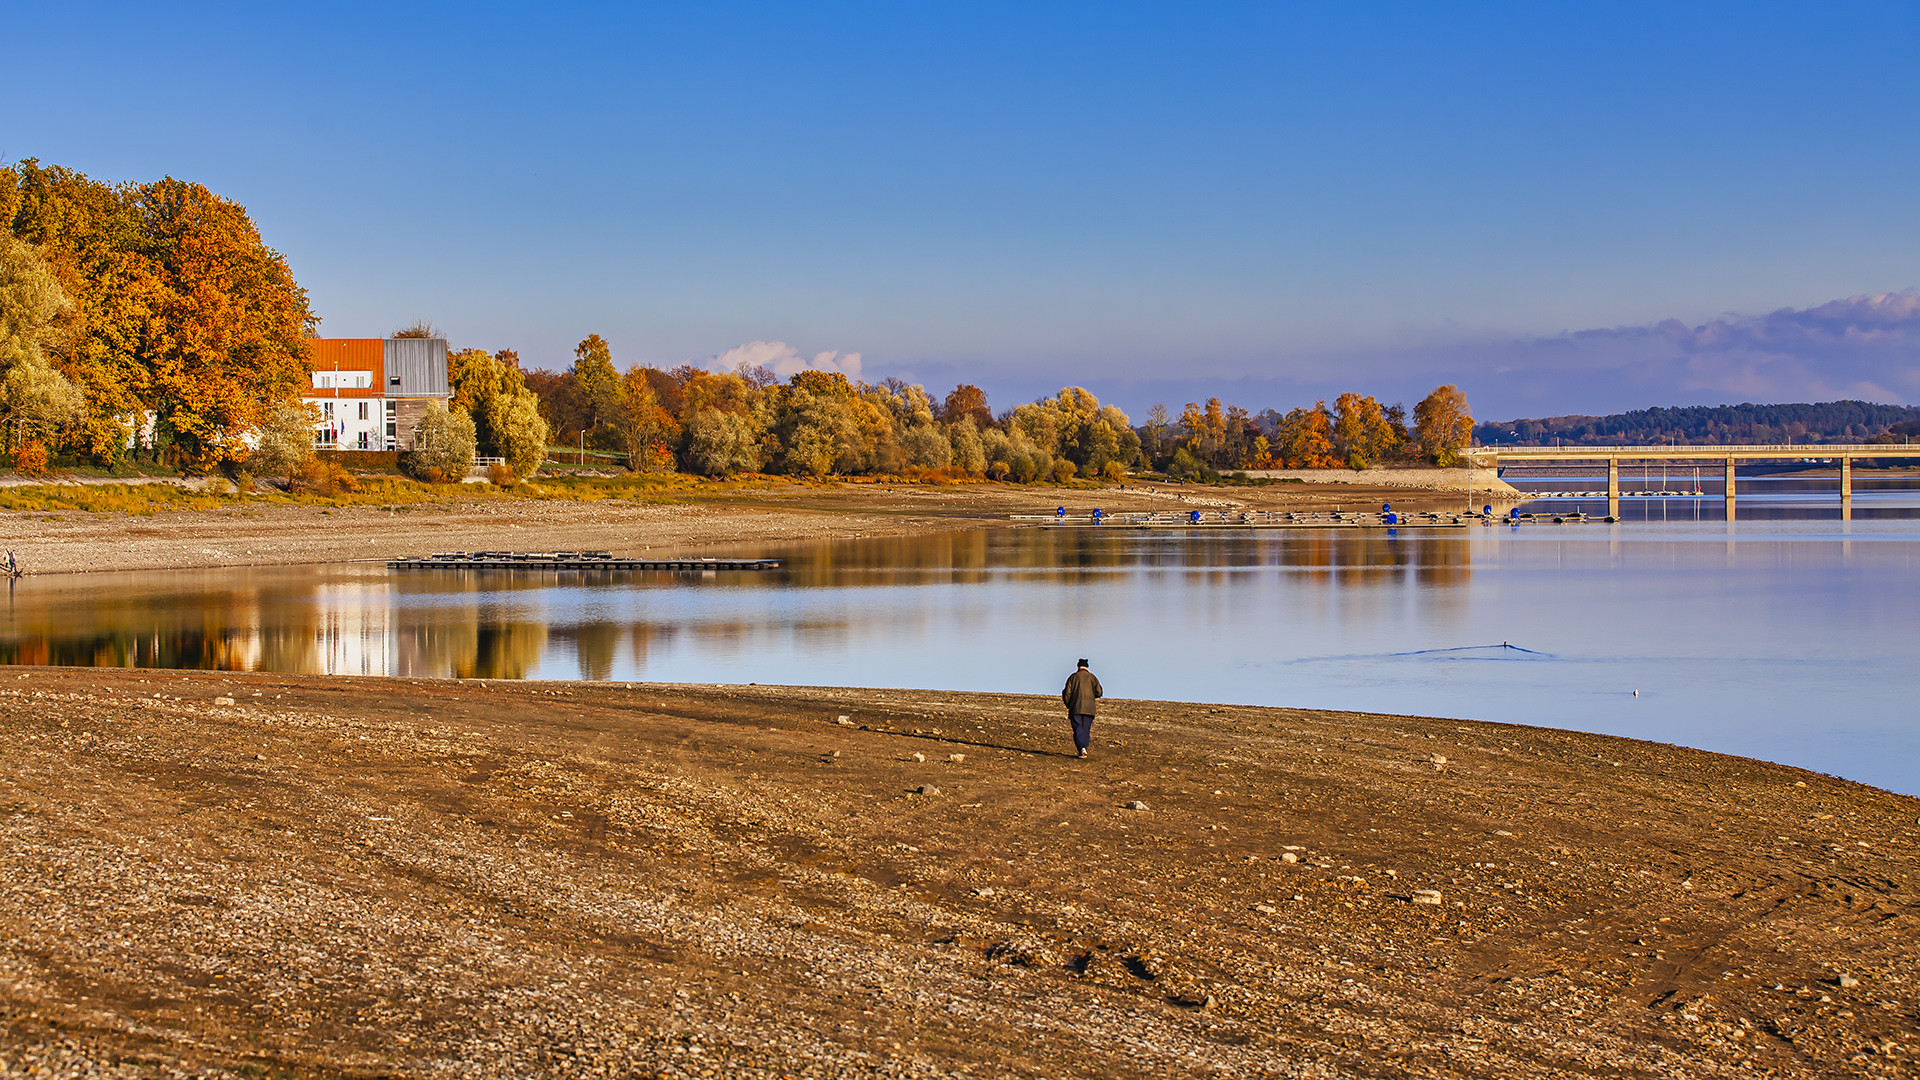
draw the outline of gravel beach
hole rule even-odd
[[[1782,766],[1614,738],[1449,720],[1128,701],[1104,704],[1090,761],[1074,761],[1057,698],[908,691],[365,679],[87,669],[10,669],[0,674],[0,927],[0,1074],[11,1076],[482,1077],[559,1076],[1514,1077],[1895,1076],[1912,1069],[1916,1041],[1914,799]]]

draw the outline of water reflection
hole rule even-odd
[[[1472,566],[1471,543],[1459,532],[1142,533],[1027,529],[824,543],[779,552],[787,564],[772,574],[549,573],[391,572],[359,565],[31,578],[15,587],[0,645],[0,663],[493,678],[574,677],[595,680],[642,677],[666,654],[700,653],[716,664],[736,664],[773,645],[824,655],[860,646],[879,618],[869,601],[886,590],[1066,588],[1112,584],[1132,575],[1180,588],[1230,589],[1249,570],[1282,570],[1315,588],[1363,590],[1408,582],[1441,589],[1466,583]],[[959,606],[942,601],[887,632],[939,624],[980,599]],[[817,589],[860,599],[860,614],[792,599]]]
[[[1920,584],[1920,525],[1913,520],[1722,520],[1699,522],[1506,526],[1445,530],[1182,533],[1030,529],[837,542],[761,552],[788,560],[779,572],[707,574],[403,572],[365,565],[30,578],[16,584],[0,639],[0,660],[16,663],[266,670],[299,673],[780,683],[1050,692],[1074,657],[1089,656],[1118,696],[1463,716],[1628,734],[1794,762],[1904,790],[1920,789],[1920,734],[1910,722],[1910,599]]]

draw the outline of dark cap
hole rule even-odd
[[[1089,667],[1089,660],[1085,658],[1078,659],[1078,667]]]

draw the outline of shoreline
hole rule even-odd
[[[1779,765],[1607,736],[1446,719],[1147,701],[1103,701],[1090,762],[1073,761],[1056,697],[852,688],[511,682],[18,667],[0,685],[6,876],[0,896],[0,1058],[66,1072],[346,1075],[1018,1075],[1822,1076],[1914,1062],[1913,799]]]
[[[28,574],[191,569],[377,561],[449,550],[609,550],[621,555],[690,556],[733,552],[739,547],[1011,526],[1008,514],[1045,512],[1060,504],[1080,513],[1099,507],[1115,512],[1194,508],[1317,509],[1400,499],[1408,509],[1451,506],[1458,494],[1364,485],[1212,486],[1129,483],[1128,489],[1020,486],[991,483],[930,486],[872,483],[795,484],[769,483],[742,488],[684,489],[659,493],[637,486],[625,496],[582,500],[520,496],[478,496],[452,489],[434,503],[387,506],[250,503],[237,497],[231,507],[139,514],[28,510],[0,511],[0,550],[13,550]]]

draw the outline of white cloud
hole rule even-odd
[[[862,368],[862,356],[857,352],[823,351],[807,357],[785,342],[773,341],[754,341],[730,349],[710,359],[708,365],[711,370],[734,372],[762,365],[784,380],[802,371],[813,370],[843,373],[850,379],[859,380]]]

